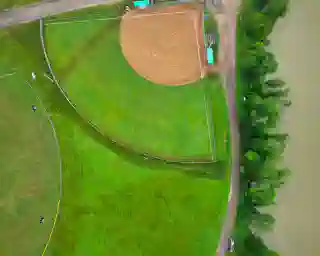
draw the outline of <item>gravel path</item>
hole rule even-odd
[[[25,23],[37,20],[41,18],[41,17],[45,17],[50,15],[54,15],[74,10],[81,9],[91,6],[100,5],[109,5],[121,2],[121,0],[57,0],[50,2],[41,2],[37,3],[14,8],[10,10],[0,12],[0,28],[9,26],[17,24]]]
[[[221,233],[220,242],[217,252],[217,255],[221,256],[225,254],[225,249],[227,246],[227,241],[232,232],[236,220],[238,199],[239,195],[240,171],[240,154],[239,150],[240,138],[236,104],[236,90],[235,63],[236,53],[235,49],[236,45],[236,26],[237,8],[239,5],[239,0],[223,0],[226,7],[227,41],[226,47],[228,55],[226,56],[228,65],[227,72],[225,78],[225,82],[227,93],[228,113],[229,117],[231,144],[232,164],[230,186],[230,194],[229,199],[226,219]]]

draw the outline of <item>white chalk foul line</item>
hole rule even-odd
[[[197,32],[197,20],[198,19],[194,18],[193,22],[195,34],[195,36],[197,47],[197,52],[199,65],[200,71],[200,77],[202,78],[204,77],[202,65],[201,60],[200,46],[198,33]]]
[[[12,73],[8,73],[0,76],[0,79],[2,79],[13,75],[17,73],[15,72],[10,72]]]
[[[44,24],[45,26],[52,25],[66,24],[71,23],[86,23],[94,21],[100,21],[115,20],[119,19],[119,20],[124,16],[116,16],[118,17],[104,18],[98,18],[82,20],[79,19],[79,20],[60,21],[55,22],[49,21],[51,22],[47,22]]]
[[[206,116],[206,121],[208,133],[209,140],[211,153],[212,155],[212,160],[214,160],[215,156],[215,150],[212,146],[212,136],[210,127],[210,123],[208,107],[208,102],[206,96],[206,92],[204,92],[204,100]]]
[[[123,18],[132,19],[148,17],[157,16],[163,16],[170,15],[183,14],[190,13],[190,9],[189,11],[173,12],[156,13],[148,14],[144,14],[128,16],[124,15]]]
[[[54,82],[54,80],[49,76],[45,73],[44,72],[44,77],[45,77],[51,81],[52,82]]]
[[[148,17],[157,16],[169,15],[184,14],[191,12],[189,11],[180,11],[182,12],[164,13],[159,13],[147,14],[143,14],[131,16],[125,16],[127,15],[113,17],[107,18],[98,18],[88,19],[80,20],[82,19],[76,20],[58,21],[54,22],[56,21],[48,20],[44,25],[46,26],[51,25],[55,25],[73,23],[85,23],[93,21],[99,21],[116,20],[124,18],[133,19]]]

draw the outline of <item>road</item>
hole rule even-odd
[[[206,0],[206,5],[207,7],[217,19],[219,33],[221,39],[218,57],[222,64],[220,68],[223,82],[226,92],[230,130],[231,151],[232,162],[230,180],[230,189],[227,210],[224,223],[221,231],[219,244],[217,250],[217,256],[224,256],[228,243],[228,239],[232,233],[236,218],[239,192],[240,177],[240,154],[239,150],[240,138],[236,104],[236,88],[235,67],[236,49],[235,51],[236,41],[236,27],[237,9],[240,4],[240,0],[222,0],[222,8],[217,9],[213,4],[211,0]]]
[[[86,8],[90,6],[100,5],[104,4],[105,5],[109,5],[114,4],[122,0],[57,0],[53,2],[41,2],[37,3],[14,8],[7,11],[0,11],[0,27],[6,27],[12,25],[30,22],[40,19],[42,17],[44,17],[74,10]]]

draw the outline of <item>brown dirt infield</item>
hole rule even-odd
[[[160,7],[152,7],[141,10],[133,10],[124,15],[121,23],[120,34],[120,40],[123,54],[133,69],[140,75],[153,83],[169,85],[182,85],[194,82],[205,76],[206,71],[205,56],[205,49],[203,35],[203,11],[199,5],[191,4],[181,4],[179,5]]]

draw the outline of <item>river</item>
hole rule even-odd
[[[320,217],[320,183],[320,172],[318,162],[320,158],[320,104],[319,100],[320,92],[320,48],[320,0],[291,0],[289,12],[286,17],[278,22],[271,36],[271,50],[276,56],[279,62],[279,69],[277,75],[286,81],[291,90],[290,95],[293,104],[284,114],[281,124],[281,128],[290,134],[290,139],[284,155],[284,162],[292,171],[292,175],[287,182],[279,192],[277,198],[277,206],[271,209],[272,214],[276,217],[277,221],[274,231],[266,235],[265,240],[272,248],[277,250],[281,256],[320,256],[320,226],[318,216]]]

